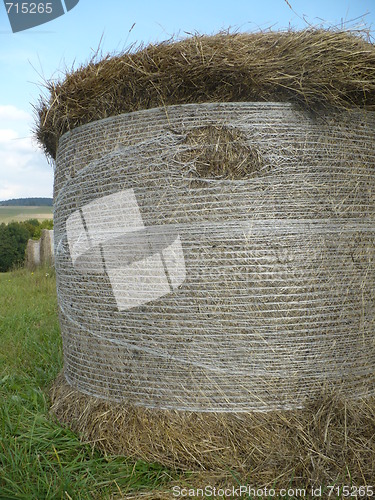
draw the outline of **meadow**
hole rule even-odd
[[[58,321],[54,269],[40,269],[32,273],[22,268],[12,272],[0,274],[0,434],[0,499],[47,500],[51,499],[78,500],[82,499],[143,498],[142,492],[165,487],[172,479],[171,472],[157,464],[151,464],[124,458],[104,456],[87,443],[82,443],[77,435],[60,425],[49,412],[48,388],[62,368],[62,351]]]
[[[19,222],[30,219],[36,219],[40,221],[53,218],[53,207],[47,206],[0,206],[0,223]]]

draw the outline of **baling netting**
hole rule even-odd
[[[123,401],[150,408],[226,412],[297,408],[327,385],[338,388],[351,398],[375,394],[374,274],[375,201],[374,197],[375,113],[356,111],[313,116],[282,103],[213,103],[170,106],[125,114],[84,125],[64,135],[60,141],[55,176],[55,251],[58,292],[67,381],[82,392],[113,401]]]

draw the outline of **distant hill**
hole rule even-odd
[[[53,199],[51,198],[20,198],[16,199],[13,199],[4,201],[0,201],[0,206],[53,206]]]

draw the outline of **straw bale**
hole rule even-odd
[[[50,266],[54,264],[54,241],[53,230],[42,229],[40,240],[34,240],[30,239],[27,245],[25,259],[25,266],[29,269],[33,270],[37,267],[41,265],[45,265]]]
[[[41,264],[40,253],[40,240],[37,240],[29,239],[27,244],[25,256],[25,267],[30,270],[33,270]]]
[[[353,398],[375,393],[374,346],[374,201],[370,187],[374,181],[374,112],[342,112],[316,119],[286,103],[212,103],[169,106],[167,115],[163,109],[138,111],[83,126],[61,138],[55,174],[55,227],[58,292],[65,357],[65,372],[70,384],[88,394],[149,407],[201,411],[245,411],[299,407],[317,394],[325,381],[338,387]],[[130,293],[128,286],[142,276],[142,299],[153,290],[149,278],[157,277],[155,260],[145,261],[140,254],[141,267],[128,267],[142,247],[142,237],[122,232],[130,223],[128,193],[139,208],[137,215],[150,237],[157,235],[170,243],[180,238],[186,275],[174,293],[163,293],[132,308],[122,307]],[[245,162],[247,166],[240,179],[228,176],[228,170],[235,174]],[[66,228],[75,220],[79,231],[72,231],[72,240]]]
[[[372,484],[375,472],[375,399],[351,401],[342,397],[339,392],[323,392],[302,410],[261,413],[253,412],[236,414],[228,413],[201,413],[147,409],[125,404],[116,404],[86,395],[69,386],[62,373],[56,380],[51,390],[52,412],[58,419],[80,434],[81,438],[106,453],[127,456],[152,462],[158,462],[174,469],[206,471],[206,475],[200,475],[198,485],[215,483],[213,472],[217,474],[216,482],[235,483],[234,476],[252,485],[279,488],[352,484],[357,485]]]
[[[65,73],[64,80],[47,82],[48,98],[42,98],[37,108],[38,120],[36,136],[48,155],[55,159],[59,138],[66,132],[84,124],[111,116],[149,108],[178,104],[211,102],[290,101],[311,110],[335,107],[343,109],[355,106],[364,106],[368,109],[375,109],[375,48],[366,38],[366,32],[314,29],[300,31],[245,33],[222,33],[212,36],[196,35],[180,41],[170,41],[130,50],[120,55],[103,57],[100,61],[93,60],[75,71]]]
[[[54,243],[53,230],[43,229],[41,233],[40,244],[40,261],[42,265],[49,265],[49,266],[54,264]]]

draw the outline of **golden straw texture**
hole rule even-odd
[[[68,425],[81,435],[82,439],[108,454],[124,455],[152,462],[159,462],[169,467],[184,470],[207,471],[197,481],[200,486],[215,483],[214,474],[221,476],[221,485],[236,484],[235,476],[252,485],[285,488],[296,486],[316,487],[337,484],[372,485],[375,471],[375,398],[355,402],[343,399],[336,393],[322,393],[303,410],[262,413],[224,414],[209,414],[154,410],[107,402],[85,395],[71,387],[61,374],[51,391],[52,411],[60,421]]]
[[[375,108],[375,47],[365,40],[365,33],[316,29],[300,31],[220,34],[213,36],[194,36],[178,42],[171,41],[145,47],[112,57],[108,56],[99,61],[93,61],[75,71],[66,74],[62,82],[47,82],[48,97],[41,100],[38,107],[37,138],[48,154],[55,158],[59,138],[66,132],[84,124],[107,117],[138,110],[175,104],[213,102],[280,101],[290,101],[311,109],[326,107],[348,108],[354,106],[365,106],[369,109]]]

